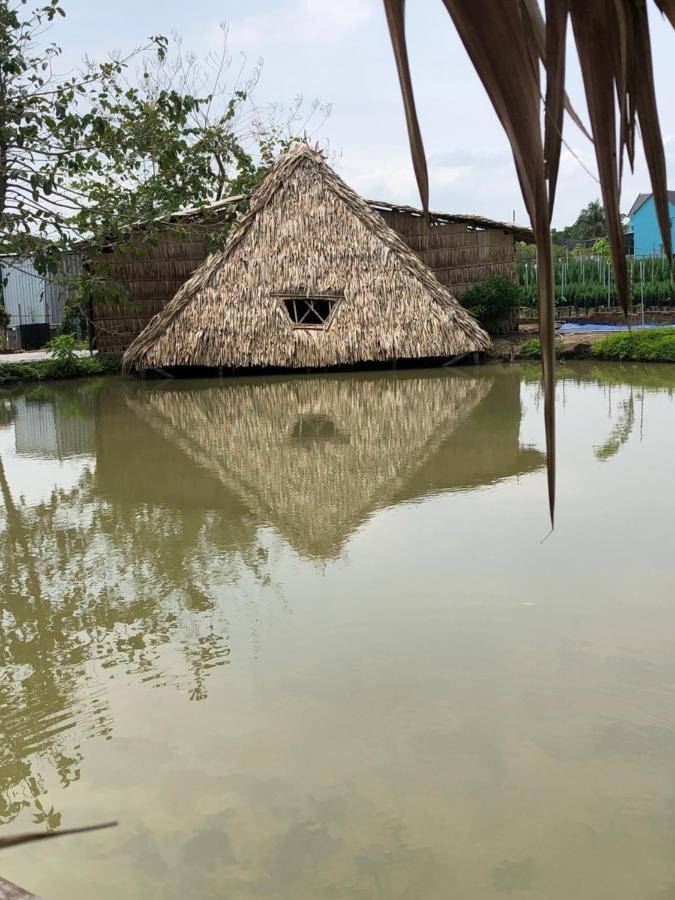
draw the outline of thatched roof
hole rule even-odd
[[[129,347],[124,357],[125,370],[183,366],[266,367],[322,367],[399,359],[449,357],[489,347],[489,337],[391,228],[327,166],[321,154],[300,143],[283,153],[252,195],[251,208],[220,252],[211,255]],[[327,327],[310,329],[294,326],[284,304],[283,296],[339,298]]]

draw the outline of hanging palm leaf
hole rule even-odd
[[[633,165],[636,122],[639,122],[666,254],[672,261],[672,252],[666,188],[665,160],[656,106],[646,5],[645,0],[545,0],[545,19],[536,0],[442,0],[486,90],[511,145],[520,186],[537,244],[537,293],[544,387],[549,505],[552,525],[555,505],[554,318],[555,307],[550,230],[561,151],[563,112],[572,110],[565,92],[565,46],[568,17],[572,24],[586,94],[617,288],[624,310],[628,311],[629,291],[619,207],[621,168],[624,151]],[[402,92],[416,176],[424,208],[428,209],[428,177],[425,154],[416,112],[405,39],[405,0],[384,0]],[[675,0],[655,0],[657,6],[675,27]],[[540,62],[547,78],[543,93],[540,82]],[[542,97],[545,105],[544,128],[540,127]]]

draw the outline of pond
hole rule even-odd
[[[36,387],[0,394],[0,596],[0,835],[119,819],[114,830],[2,851],[0,874],[51,900],[140,898],[477,898],[616,899],[675,898],[675,602],[673,449],[675,445],[675,366],[561,365],[557,389],[559,442],[557,527],[549,536],[543,448],[543,401],[537,366],[494,366],[382,373],[148,382],[116,379]]]

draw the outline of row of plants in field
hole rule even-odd
[[[563,255],[554,258],[554,276],[557,284],[572,283],[606,283],[609,276],[613,280],[611,273],[612,268],[610,260],[604,254],[595,254],[591,256]],[[630,280],[634,282],[646,281],[659,282],[671,280],[672,274],[668,260],[664,257],[627,257],[627,267]],[[536,256],[530,252],[526,256],[518,252],[517,266],[519,283],[526,285],[536,282]]]
[[[610,260],[605,254],[599,253],[589,256],[578,256],[561,252],[554,260],[554,274],[556,301],[559,305],[574,305],[582,307],[592,307],[600,305],[617,305],[618,298]],[[627,262],[628,275],[631,283],[634,302],[657,307],[675,305],[675,284],[671,267],[666,257],[628,257]],[[518,255],[517,270],[523,305],[532,306],[536,305],[536,290],[537,280],[535,258],[528,246],[527,252],[519,251]]]
[[[572,305],[583,308],[612,305],[616,306],[619,302],[616,286],[613,282],[609,286],[600,282],[582,283],[555,284],[556,304],[563,306]],[[655,307],[666,307],[675,306],[675,283],[668,281],[650,281],[643,284],[632,282],[633,304],[640,304],[643,298],[646,306]],[[523,306],[536,306],[536,284],[526,286],[521,284],[521,298]]]

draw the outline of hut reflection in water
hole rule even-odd
[[[212,381],[129,387],[120,401],[136,418],[134,428],[162,441],[145,460],[150,469],[145,476],[136,469],[128,477],[143,484],[146,498],[153,485],[161,497],[166,490],[202,491],[212,509],[218,495],[227,510],[245,507],[256,522],[274,526],[302,556],[324,559],[337,557],[351,535],[375,510],[433,493],[474,487],[533,470],[544,463],[540,452],[519,445],[520,405],[520,376],[493,378],[484,374],[431,372],[388,373],[236,380],[214,387]],[[117,449],[107,435],[100,435],[98,479],[110,496],[116,488],[106,469],[106,459],[116,471]],[[158,465],[166,472],[162,478],[157,474]]]

